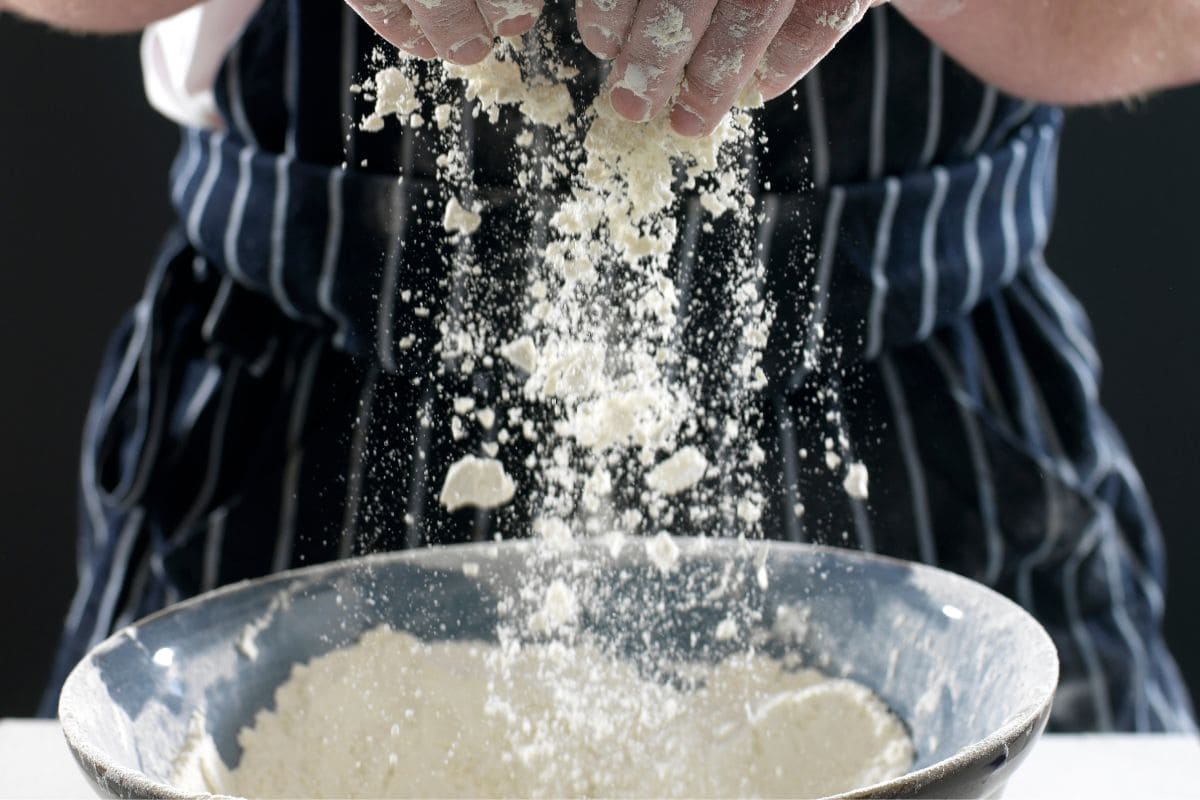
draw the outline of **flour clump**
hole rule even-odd
[[[515,482],[506,474],[502,463],[494,459],[465,456],[451,466],[447,472],[439,500],[448,510],[453,511],[466,506],[492,508],[510,502],[516,490]]]

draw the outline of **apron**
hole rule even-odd
[[[773,489],[762,518],[768,536],[860,548],[952,569],[1012,597],[1045,624],[1059,649],[1063,673],[1050,724],[1057,730],[1195,730],[1189,698],[1162,639],[1164,559],[1159,531],[1137,471],[1098,400],[1099,365],[1084,312],[1041,259],[1052,212],[1061,111],[1008,98],[961,69],[889,8],[876,8],[792,93],[757,112],[770,149],[760,153],[755,179],[768,290],[778,309],[766,355],[762,442]],[[346,88],[365,79],[377,37],[340,3],[266,0],[224,62],[215,90],[224,130],[187,129],[170,179],[178,219],[138,303],[112,340],[87,420],[81,463],[80,580],[43,710],[50,711],[65,673],[91,645],[150,611],[225,583],[366,552],[485,539],[523,530],[532,511],[521,497],[500,510],[446,512],[436,500],[447,465],[480,443],[453,440],[447,423],[454,391],[437,391],[424,379],[435,359],[435,317],[408,313],[413,295],[436,310],[454,302],[442,278],[444,241],[435,175],[436,142],[426,129],[356,130],[368,102]],[[479,192],[489,200],[489,221],[471,240],[480,261],[514,288],[496,307],[519,308],[524,257],[488,231],[528,228],[523,212],[502,196],[514,177],[511,124],[468,123],[462,135]],[[678,262],[688,328],[720,331],[724,281],[720,245],[700,232],[701,208],[694,196],[681,202]],[[826,426],[810,422],[835,411],[872,480],[869,500],[852,499],[822,461]],[[830,332],[822,374],[814,379],[797,354],[820,327]],[[503,377],[479,369],[460,388],[481,398],[497,395]],[[567,42],[574,17],[561,1],[548,3],[545,21]],[[526,454],[519,440],[503,449],[505,465],[519,465]],[[575,62],[600,84],[594,62],[579,52]]]

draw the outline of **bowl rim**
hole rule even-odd
[[[444,545],[378,553],[321,563],[230,583],[175,603],[128,624],[88,650],[64,680],[57,707],[58,719],[68,745],[80,765],[98,781],[115,782],[131,790],[133,796],[188,800],[199,797],[228,797],[223,795],[189,793],[126,766],[110,763],[88,739],[72,705],[82,705],[81,688],[84,675],[94,658],[136,636],[136,630],[159,620],[223,596],[280,583],[314,583],[327,574],[396,561],[433,560],[466,550],[515,549],[533,549],[534,543],[529,538]],[[940,761],[890,779],[829,796],[822,800],[896,796],[910,793],[942,776],[966,767],[1001,749],[1007,755],[1010,744],[1028,732],[1036,737],[1052,703],[1058,683],[1060,666],[1057,650],[1045,628],[1023,607],[990,587],[959,574],[935,566],[885,555],[822,544],[736,538],[671,536],[684,555],[715,547],[729,549],[737,547],[773,550],[800,550],[859,563],[882,563],[951,579],[989,595],[1028,622],[1039,651],[1030,662],[1046,672],[1038,682],[1040,698],[1016,711],[998,729]],[[599,542],[583,541],[576,546],[604,546]]]

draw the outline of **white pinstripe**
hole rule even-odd
[[[975,355],[981,387],[987,402],[991,404],[991,412],[1002,424],[1012,428],[1012,422],[998,388],[991,368],[974,328],[975,320],[972,315],[966,315],[963,320],[964,324],[959,327],[960,331]]]
[[[217,326],[221,319],[227,306],[234,282],[233,278],[229,275],[223,275],[219,284],[217,290],[201,325],[201,336],[207,340],[211,340],[215,334]]]
[[[131,335],[112,383],[94,418],[89,414],[91,433],[88,437],[90,453],[86,451],[81,459],[81,477],[90,519],[93,525],[93,541],[98,545],[101,536],[107,535],[107,523],[103,515],[102,502],[96,490],[98,481],[95,470],[95,447],[98,434],[108,427],[143,358],[143,353],[150,331],[150,304],[144,296],[134,308]],[[144,412],[139,407],[139,419],[143,418]]]
[[[875,552],[877,548],[865,500],[847,494],[846,498],[849,503],[854,524],[856,540],[860,548],[866,552]],[[847,446],[844,453],[845,461],[851,462],[856,461],[852,447]],[[844,425],[840,425],[839,438],[844,437],[845,441],[851,441],[851,435]],[[834,388],[837,398],[841,396],[842,388],[840,380],[834,379]]]
[[[98,480],[95,469],[97,439],[100,431],[106,428],[135,371],[147,333],[149,312],[147,302],[143,299],[135,306],[131,334],[110,390],[100,405],[89,412],[85,421],[84,446],[81,450],[79,466],[82,498],[91,530],[91,549],[98,549],[109,536],[108,524],[97,488]],[[72,637],[78,630],[95,582],[95,569],[92,559],[81,553],[77,563],[78,585],[64,622],[64,631]]]
[[[865,501],[854,497],[848,497],[856,532],[856,540],[863,551],[872,553],[876,551],[876,546],[866,507]]]
[[[227,436],[229,418],[240,372],[235,367],[228,371],[215,412],[209,438],[205,472],[194,500],[167,541],[169,546],[174,546],[191,533],[196,521],[204,514],[214,495],[223,466],[224,447]]]
[[[391,205],[397,211],[392,215],[394,227],[389,237],[381,279],[377,317],[377,355],[385,371],[393,374],[397,369],[394,341],[395,299],[400,259],[409,216],[416,212],[408,208],[408,193],[404,183],[396,183],[391,186],[392,198]]]
[[[871,10],[874,48],[873,75],[873,89],[870,131],[869,176],[873,180],[882,177],[885,161],[885,126],[888,80],[888,31],[887,10],[881,7]]]
[[[964,243],[967,272],[967,282],[963,300],[959,308],[960,314],[966,315],[978,302],[982,285],[984,267],[982,253],[978,235],[979,214],[983,196],[992,176],[993,162],[988,155],[980,155],[975,158],[976,178],[968,198],[964,216]]]
[[[1019,264],[1019,243],[1015,208],[1017,184],[1027,156],[1027,147],[1022,140],[1014,140],[1011,146],[1013,158],[1004,183],[1001,206],[1001,222],[1005,247],[1005,259],[1001,279],[1002,283],[1006,285],[1012,282]]]
[[[833,264],[840,233],[839,227],[845,199],[845,189],[839,186],[833,188],[830,192],[822,234],[820,259],[817,271],[815,293],[808,328],[805,347],[805,353],[816,353],[818,344],[816,336],[817,327],[823,323],[827,312],[828,296],[832,274]]]
[[[449,259],[450,275],[446,312],[442,318],[450,330],[461,330],[464,324],[463,318],[466,301],[472,279],[472,268],[475,264],[473,259],[472,239],[461,235],[453,245],[454,250]],[[476,194],[474,181],[475,131],[475,118],[471,113],[473,102],[464,96],[460,100],[460,123],[458,131],[458,149],[461,155],[463,172],[466,178],[458,188],[460,202],[469,207],[473,204]],[[486,516],[486,510],[477,508],[476,517]],[[395,285],[385,289],[390,297],[395,293]]]
[[[948,390],[955,401],[966,438],[975,476],[980,516],[986,534],[987,562],[981,581],[993,587],[999,579],[1003,565],[1004,541],[999,528],[994,483],[981,432],[972,412],[971,399],[947,354],[936,340],[930,338],[927,343],[929,352],[942,373]]]
[[[1138,512],[1141,517],[1149,519],[1153,515],[1144,485],[1138,472],[1125,454],[1121,451],[1112,459],[1111,466],[1122,478],[1134,497],[1139,507]],[[1151,612],[1156,618],[1162,618],[1165,603],[1161,585],[1150,575],[1146,566],[1138,559],[1133,559],[1132,563],[1137,578],[1150,606]],[[1156,548],[1160,556],[1162,549]]]
[[[1127,611],[1127,600],[1117,555],[1114,551],[1118,529],[1111,510],[1105,507],[1102,518],[1110,535],[1103,536],[1099,548],[1107,573],[1107,588],[1110,596],[1113,621],[1128,649],[1132,660],[1135,730],[1144,732],[1150,729],[1149,713],[1144,688],[1148,682],[1148,666],[1149,656],[1147,649]]]
[[[1033,571],[1046,561],[1060,541],[1063,528],[1062,505],[1058,488],[1054,483],[1055,478],[1047,469],[1042,472],[1043,489],[1046,500],[1046,515],[1045,530],[1037,547],[1019,560],[1016,566],[1015,579],[1015,596],[1019,603],[1031,613],[1036,614],[1036,606],[1033,595],[1032,582]]]
[[[992,149],[998,147],[1008,138],[1011,133],[1031,116],[1038,106],[1036,102],[1026,101],[1015,107],[991,133],[986,139],[985,148]]]
[[[890,356],[886,354],[880,358],[878,363],[882,380],[891,408],[898,441],[909,481],[918,549],[922,562],[929,564],[937,564],[937,552],[932,529],[927,486],[914,427],[904,390]]]
[[[372,364],[364,380],[359,400],[359,414],[355,421],[347,477],[347,492],[344,504],[343,530],[339,544],[338,558],[346,558],[353,554],[353,548],[357,535],[357,525],[363,479],[363,465],[367,438],[371,425],[376,387],[380,372],[378,365]]]
[[[883,319],[889,285],[886,266],[888,262],[893,223],[901,192],[901,182],[892,176],[885,181],[885,194],[877,228],[871,268],[872,294],[869,309],[867,339],[865,358],[870,361],[881,353],[883,338]]]
[[[1046,263],[1042,252],[1038,251],[1033,254],[1029,273],[1031,282],[1036,285],[1040,297],[1046,301],[1058,322],[1063,333],[1070,341],[1076,352],[1087,364],[1088,368],[1094,372],[1099,372],[1101,361],[1099,354],[1087,333],[1082,329],[1081,321],[1085,316],[1067,290]]]
[[[118,535],[112,557],[112,569],[109,574],[98,606],[96,620],[86,648],[93,647],[106,637],[109,631],[128,565],[128,561],[136,538],[141,529],[145,511],[140,507],[135,507],[130,512],[123,527]]]
[[[1001,335],[1004,345],[1004,352],[1012,367],[1013,380],[1019,387],[1015,392],[1021,430],[1026,442],[1037,449],[1043,448],[1042,429],[1038,424],[1037,416],[1032,407],[1033,381],[1030,375],[1030,368],[1025,362],[1025,357],[1021,355],[1020,344],[1013,329],[1013,323],[1008,314],[1008,307],[1001,297],[996,297],[991,306],[996,315],[996,324],[1001,327]]]
[[[241,83],[241,65],[242,41],[239,37],[230,50],[226,67],[227,91],[230,100],[232,120],[237,131],[243,140],[255,149],[259,148],[259,142],[248,119]]]
[[[1170,730],[1184,727],[1177,717],[1177,712],[1166,699],[1156,683],[1150,683],[1147,688],[1147,698],[1150,706],[1160,722],[1160,727],[1164,730]]]
[[[676,350],[682,351],[682,340],[690,315],[690,306],[698,241],[704,214],[698,195],[692,194],[687,197],[685,209],[685,220],[677,264],[675,282],[677,298],[677,321],[674,336]]]
[[[131,582],[126,602],[110,627],[114,630],[119,630],[133,622],[141,605],[150,572],[150,553],[148,549],[139,560],[138,565],[134,572],[134,576]]]
[[[1096,376],[1083,361],[1064,333],[1047,319],[1045,311],[1030,297],[1026,288],[1014,283],[1012,295],[1025,309],[1044,336],[1048,338],[1065,361],[1076,378],[1081,390],[1089,404],[1098,404],[1099,392]]]
[[[269,287],[280,308],[291,318],[298,319],[304,317],[288,297],[284,279],[287,239],[287,214],[290,201],[290,183],[289,168],[296,155],[296,118],[298,98],[299,60],[295,10],[289,8],[287,26],[283,91],[288,120],[284,152],[275,157],[275,179],[276,183],[272,217],[271,244],[269,267]]]
[[[1111,702],[1102,667],[1099,662],[1094,642],[1082,617],[1077,590],[1078,572],[1082,563],[1098,545],[1099,533],[1098,521],[1093,521],[1086,531],[1080,543],[1064,565],[1062,583],[1064,608],[1067,612],[1069,628],[1084,663],[1090,692],[1097,717],[1097,728],[1100,732],[1113,729],[1113,718]]]
[[[194,177],[195,173],[198,168],[200,159],[200,134],[198,128],[188,127],[185,134],[184,145],[187,155],[184,166],[174,182],[171,193],[173,203],[177,206],[181,205],[188,185]]]
[[[812,151],[812,172],[815,189],[822,190],[828,188],[830,177],[830,155],[823,96],[821,89],[819,67],[814,67],[803,80],[809,120]]]
[[[945,168],[938,166],[931,171],[934,181],[934,192],[925,216],[921,238],[921,263],[923,276],[920,323],[916,335],[919,341],[927,338],[932,331],[936,320],[938,280],[938,271],[936,241],[940,218],[948,191],[949,177]]]
[[[186,227],[189,240],[194,244],[200,242],[200,226],[220,170],[221,162],[219,153],[226,136],[225,131],[219,131],[209,137],[209,162],[188,213]]]
[[[943,75],[944,55],[940,48],[932,45],[930,49],[928,96],[929,100],[927,116],[926,135],[920,157],[920,166],[925,167],[931,164],[937,151],[942,123],[943,105]]]
[[[275,169],[276,191],[274,200],[272,217],[271,246],[269,266],[269,285],[271,292],[283,312],[293,319],[301,318],[301,314],[288,298],[284,280],[284,272],[286,264],[287,224],[287,212],[290,198],[289,167],[293,156],[286,152],[275,157]]]
[[[774,403],[779,431],[783,471],[784,504],[781,510],[781,516],[789,541],[802,542],[806,541],[802,519],[795,514],[796,505],[800,500],[798,493],[799,483],[798,449],[796,441],[794,423],[791,417],[790,408],[781,393],[776,393]]]
[[[1038,128],[1038,139],[1031,171],[1029,204],[1034,236],[1034,248],[1040,250],[1047,242],[1049,230],[1049,220],[1045,202],[1044,190],[1048,177],[1047,171],[1050,161],[1050,150],[1053,144],[1053,129],[1046,124]]]
[[[126,493],[126,497],[140,497],[144,491],[151,467],[160,444],[168,404],[164,402],[153,403],[153,397],[163,398],[166,394],[170,376],[168,370],[163,369],[151,389],[150,384],[154,369],[152,363],[152,350],[148,342],[140,354],[139,370],[144,376],[139,383],[137,392],[138,420],[146,419],[147,433],[138,456],[136,473]]]
[[[180,425],[181,430],[190,431],[208,403],[217,386],[221,373],[219,367],[214,363],[210,363],[205,370],[204,374],[186,405],[181,416]]]
[[[230,275],[243,285],[251,285],[241,265],[238,247],[246,207],[252,185],[250,168],[255,149],[248,145],[241,149],[238,159],[238,178],[231,207],[230,216],[224,237],[224,257]]]
[[[344,202],[343,191],[344,169],[331,169],[328,177],[327,198],[329,212],[321,270],[317,288],[317,298],[320,308],[335,322],[336,328],[332,338],[335,348],[345,348],[350,324],[345,314],[335,306],[333,299],[333,291],[344,224]],[[345,5],[342,10],[341,62],[343,85],[350,86],[355,68],[357,17],[349,6]],[[353,111],[353,100],[350,92],[342,92],[342,114],[344,122],[345,146],[347,160],[352,162],[354,146]]]
[[[972,156],[976,154],[982,144],[994,115],[997,98],[997,91],[992,85],[986,85],[981,99],[980,110],[975,124],[964,145],[966,156]]]
[[[328,192],[329,214],[321,272],[318,283],[317,292],[318,303],[324,312],[334,320],[337,328],[332,337],[334,345],[339,348],[344,347],[349,333],[350,324],[345,314],[334,305],[333,298],[333,288],[340,249],[344,220],[343,197],[343,181],[345,174],[344,170],[334,169],[329,171],[328,182]]]
[[[402,142],[402,179],[391,186],[394,226],[391,232],[381,277],[379,301],[377,316],[377,355],[385,371],[393,374],[397,368],[394,342],[395,300],[400,259],[408,229],[409,218],[416,212],[409,208],[408,180],[403,179],[411,174],[415,148],[415,140],[410,126],[405,126]]]
[[[223,545],[228,515],[228,506],[219,506],[208,515],[203,558],[201,584],[201,591],[208,591],[220,584],[220,553]]]
[[[1038,438],[1030,440],[1032,445],[1044,449],[1050,458],[1039,458],[1040,466],[1044,471],[1055,474],[1061,480],[1071,485],[1078,486],[1079,482],[1078,472],[1064,446],[1055,421],[1047,403],[1044,392],[1021,356],[1016,354],[1017,364],[1022,373],[1022,380],[1027,386],[1024,390],[1028,405],[1034,410],[1038,423]]]
[[[301,367],[293,393],[293,403],[287,431],[286,444],[288,456],[284,472],[280,504],[281,510],[272,563],[272,572],[284,571],[290,566],[293,546],[296,536],[296,517],[300,471],[304,455],[302,436],[308,415],[314,380],[323,350],[323,341],[317,338],[310,347]]]
[[[414,452],[409,481],[409,490],[406,508],[406,518],[411,521],[406,528],[406,546],[410,549],[420,546],[423,539],[422,535],[428,484],[430,476],[428,471],[430,450],[432,445],[432,432],[435,421],[437,391],[432,387],[428,387],[423,391],[417,414],[416,424],[417,430],[414,440]]]

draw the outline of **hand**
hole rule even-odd
[[[814,67],[865,14],[869,7],[886,0],[577,0],[577,15],[581,37],[595,55],[614,61],[609,84],[614,111],[630,120],[645,121],[673,103],[670,113],[671,126],[680,134],[694,136],[709,133],[733,105],[745,86],[754,79],[766,100],[782,94]]]
[[[356,13],[381,36],[408,54],[427,59],[438,57],[462,65],[474,64],[483,60],[491,50],[496,36],[517,36],[529,31],[543,7],[541,0],[383,0],[346,0]]]

